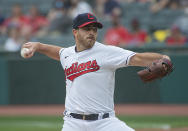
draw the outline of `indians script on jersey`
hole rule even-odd
[[[83,63],[82,63],[78,65],[78,62],[73,63],[71,67],[67,68],[65,68],[65,72],[66,78],[72,81],[76,78],[82,75],[90,72],[94,72],[100,69],[100,66],[98,65],[96,60],[92,60],[94,61],[90,61]]]

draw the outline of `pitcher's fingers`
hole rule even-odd
[[[31,44],[24,44],[23,43],[22,48],[30,48],[31,46]]]
[[[169,56],[165,55],[163,55],[163,58],[170,60],[171,60]]]

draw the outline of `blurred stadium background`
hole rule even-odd
[[[158,80],[148,84],[143,84],[135,73],[142,68],[134,67],[130,67],[118,70],[116,74],[115,104],[125,105],[116,110],[120,118],[132,126],[137,129],[151,130],[151,128],[159,128],[159,130],[177,130],[186,131],[188,126],[188,86],[187,77],[188,57],[188,0],[92,0],[4,0],[0,0],[0,130],[4,131],[15,130],[21,131],[38,129],[39,130],[61,130],[61,115],[65,98],[65,92],[64,73],[59,62],[54,61],[40,54],[36,54],[33,58],[26,60],[20,57],[19,51],[22,44],[28,41],[37,41],[49,44],[59,45],[65,47],[74,45],[74,39],[72,35],[71,22],[74,16],[79,13],[86,12],[94,13],[98,18],[100,22],[104,25],[103,29],[98,31],[98,41],[107,44],[118,46],[138,52],[157,52],[169,55],[175,65],[175,69],[173,73],[162,80]],[[29,117],[34,114],[38,117]],[[52,108],[52,110],[44,111]],[[26,121],[25,125],[22,121]]]

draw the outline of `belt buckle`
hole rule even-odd
[[[82,118],[84,119],[82,120],[85,120],[86,116],[84,114]]]

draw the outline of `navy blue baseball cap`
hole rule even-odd
[[[93,14],[89,13],[82,13],[84,14],[80,14],[74,18],[73,23],[73,29],[77,29],[85,26],[92,23],[95,23],[98,28],[100,29],[104,26],[99,22],[98,23],[97,19]]]

